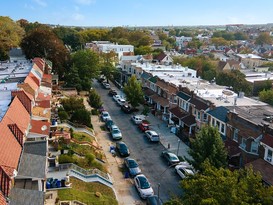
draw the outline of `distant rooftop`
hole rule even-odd
[[[261,57],[257,55],[253,54],[237,54],[238,57],[245,58],[259,59],[261,59]]]

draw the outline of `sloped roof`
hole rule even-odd
[[[25,108],[17,96],[15,96],[10,105],[9,108],[3,118],[2,122],[6,124],[7,125],[16,123],[20,130],[24,133],[28,128],[30,121],[30,115]]]
[[[0,194],[0,204],[3,205],[7,205],[6,199],[2,193],[1,191]]]
[[[223,70],[227,63],[228,62],[223,61],[219,61],[217,68],[221,71]]]
[[[45,61],[43,59],[39,58],[35,58],[31,61],[33,61],[35,66],[35,63],[37,67],[43,72],[44,70],[45,65]]]
[[[273,179],[272,175],[273,171],[273,165],[272,165],[264,160],[260,158],[256,160],[246,164],[245,166],[248,167],[251,165],[252,165],[254,171],[259,172],[261,173],[262,177],[263,180],[268,184],[272,186],[273,184]]]
[[[11,191],[9,198],[10,198],[10,202],[9,205],[44,205],[45,197],[45,196],[44,192],[35,190],[24,189],[18,188],[12,188]]]
[[[209,108],[209,105],[208,105],[200,100],[196,98],[191,98],[189,102],[194,105],[196,106],[194,107],[198,110],[205,110]]]
[[[35,92],[33,88],[27,83],[21,83],[23,84],[18,84],[18,87],[24,90],[30,99],[33,100],[35,96]]]
[[[50,127],[50,122],[46,122],[38,120],[31,120],[31,129],[29,131],[30,133],[34,133],[44,135],[49,135]]]
[[[183,92],[179,92],[178,91],[177,96],[187,101],[192,97],[188,95]]]
[[[169,101],[167,99],[160,96],[156,94],[149,97],[153,98],[151,99],[157,103],[159,103],[161,106],[166,107],[169,105]]]
[[[52,75],[50,74],[43,74],[42,82],[52,83]]]
[[[165,53],[160,53],[156,58],[156,60],[161,61],[167,56]]]
[[[269,135],[270,134],[265,134],[262,139],[261,142],[267,145],[272,148],[273,148],[273,136]]]
[[[31,88],[35,91],[37,91],[39,87],[32,78],[28,75],[25,79],[24,82],[25,83],[29,84]]]
[[[5,165],[12,168],[17,169],[18,164],[20,157],[22,149],[21,145],[19,143],[8,127],[7,124],[2,121],[0,124],[0,131],[1,129],[0,138],[0,162],[1,166]]]
[[[146,79],[148,79],[152,76],[150,74],[144,71],[141,75],[141,78]]]
[[[148,97],[149,97],[156,94],[154,91],[148,88],[145,88],[143,91],[144,95]]]
[[[153,83],[156,83],[157,81],[157,76],[154,76],[148,79],[148,80]]]
[[[35,82],[38,87],[40,86],[40,82],[38,78],[32,73],[30,71],[29,76],[34,82]]]
[[[190,126],[196,124],[196,121],[194,116],[193,115],[189,115],[181,119],[187,126]]]
[[[241,149],[239,148],[239,144],[236,142],[230,139],[228,139],[223,143],[225,144],[225,148],[227,149],[228,156],[231,156],[229,157],[240,154],[241,153]]]
[[[229,110],[226,108],[222,106],[218,107],[216,107],[216,108],[207,112],[210,115],[217,119],[218,119],[223,122],[228,122],[228,120],[227,115]]]
[[[181,119],[182,118],[188,115],[189,113],[186,112],[177,106],[177,107],[170,108],[169,111],[170,112],[176,116],[177,117]]]

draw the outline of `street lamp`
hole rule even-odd
[[[181,140],[179,138],[178,142],[177,155],[178,156],[180,144]]]

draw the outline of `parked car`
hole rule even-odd
[[[161,154],[161,155],[167,162],[169,166],[171,166],[179,163],[180,161],[178,157],[173,153],[168,151],[163,151]]]
[[[111,87],[109,83],[105,82],[102,83],[105,89],[110,89]]]
[[[108,95],[112,96],[117,95],[117,91],[114,89],[110,89],[108,93]]]
[[[142,121],[143,119],[144,121],[145,117],[144,115],[135,115],[131,117],[131,119],[134,123],[135,124],[140,124]]]
[[[175,169],[178,175],[183,179],[191,175],[195,175],[193,174],[195,173],[193,167],[191,165],[187,164],[180,164],[179,162],[179,164],[175,166]]]
[[[119,153],[121,157],[128,157],[130,154],[130,152],[127,146],[124,142],[120,141],[116,143],[116,149],[117,153]]]
[[[142,121],[138,126],[138,127],[140,130],[140,131],[144,132],[148,130],[149,130],[149,125],[146,121]]]
[[[110,130],[112,125],[114,125],[114,124],[113,120],[107,120],[105,124],[106,128],[109,130]]]
[[[104,111],[101,113],[101,117],[102,121],[106,122],[107,121],[111,119],[111,118],[110,114],[106,111]]]
[[[116,101],[117,102],[119,98],[120,100],[121,96],[119,95],[114,95],[113,97],[114,101]]]
[[[145,204],[150,205],[163,205],[163,201],[159,198],[158,197],[157,195],[155,195],[147,197],[147,202],[146,200],[147,203]]]
[[[121,107],[121,110],[125,113],[129,114],[133,112],[137,112],[139,110],[136,108],[134,108],[127,104],[123,104]]]
[[[126,159],[125,157],[124,163],[126,168],[128,169],[131,176],[134,176],[141,173],[141,169],[140,169],[138,164],[134,159],[127,157]]]
[[[146,132],[145,130],[145,134],[149,141],[152,142],[159,142],[160,140],[159,136],[155,131],[151,130],[147,130]]]
[[[134,177],[134,183],[137,190],[139,194],[142,199],[145,199],[150,196],[154,195],[154,192],[148,180],[145,176],[146,175],[140,174]]]
[[[117,100],[117,104],[120,106],[124,105],[126,102],[126,100],[122,98],[121,98]]]
[[[122,139],[122,134],[120,130],[116,125],[112,125],[111,128],[111,135],[113,139],[114,140],[118,140]]]

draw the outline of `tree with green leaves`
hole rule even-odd
[[[75,110],[84,109],[85,107],[83,103],[83,99],[81,98],[73,97],[69,97],[71,98],[65,98],[61,100],[61,103],[65,111],[69,113],[73,113]]]
[[[92,128],[91,119],[91,113],[84,108],[85,109],[81,109],[75,110],[71,116],[71,120],[72,122],[80,124],[85,125]]]
[[[24,29],[20,27],[21,26],[8,17],[0,16],[0,61],[3,60],[7,60],[9,57],[8,53],[11,48],[19,46],[19,45],[24,34]]]
[[[189,153],[192,158],[192,160],[190,160],[192,164],[196,170],[204,171],[204,167],[202,165],[207,159],[208,161],[212,166],[217,168],[226,167],[227,163],[227,153],[224,144],[220,135],[217,128],[216,128],[209,126],[205,126],[203,127],[202,127],[200,132],[196,135],[196,138],[192,140],[191,144],[191,148],[189,151]]]
[[[89,102],[90,106],[96,109],[99,109],[102,105],[103,104],[101,100],[100,96],[93,88],[90,92],[89,97]]]
[[[93,51],[89,49],[85,49],[87,50],[79,50],[72,54],[72,62],[76,68],[78,68],[79,77],[82,79],[86,78],[90,79],[94,78],[98,76],[100,72],[100,68],[99,55]]]
[[[257,38],[256,37],[255,43],[256,45],[260,45],[263,46],[265,44],[272,44],[273,41],[268,32],[261,32]]]
[[[262,101],[271,105],[273,105],[273,90],[271,89],[269,90],[264,90],[259,93],[259,99]]]
[[[227,169],[222,168],[218,169],[212,166],[207,161],[203,164],[204,166],[204,172],[195,174],[195,175],[189,178],[184,179],[181,183],[183,191],[184,191],[183,202],[184,205],[218,205],[226,204],[224,205],[245,204],[259,204],[268,205],[273,204],[273,187],[267,187],[263,185],[261,175],[258,173],[254,172],[252,168],[248,168],[234,171],[233,172]]]
[[[129,101],[131,105],[135,108],[136,107],[141,103],[142,103],[144,99],[144,95],[143,93],[141,84],[137,79],[135,75],[132,75],[132,76],[128,81],[124,87],[124,92],[126,96],[127,101]]]

